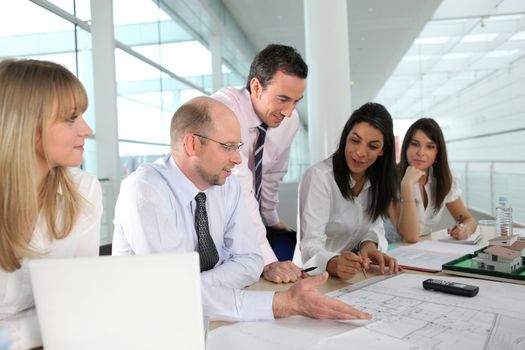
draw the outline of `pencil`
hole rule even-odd
[[[365,279],[367,279],[367,276],[364,266],[362,266],[362,272]],[[361,253],[359,252],[358,251],[358,256],[361,257]]]

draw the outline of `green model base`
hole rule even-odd
[[[479,278],[495,280],[514,283],[525,284],[525,266],[522,267],[510,273],[481,269],[472,267],[472,259],[476,257],[476,253],[484,251],[487,247],[478,250],[473,254],[468,254],[459,258],[442,265],[442,271],[448,273],[462,275]]]

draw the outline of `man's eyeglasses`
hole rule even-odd
[[[194,134],[195,136],[214,142],[220,144],[223,148],[223,149],[229,153],[232,153],[236,151],[240,151],[244,144],[245,143],[241,142],[237,144],[229,144],[218,141],[202,135],[198,134]]]

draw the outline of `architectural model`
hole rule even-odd
[[[472,258],[473,267],[490,271],[495,271],[507,273],[511,273],[525,265],[525,241],[518,241],[519,235],[514,235],[512,236],[498,236],[490,240],[489,241],[489,246],[485,249],[483,251],[477,252],[477,257]]]

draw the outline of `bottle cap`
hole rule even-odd
[[[507,197],[505,196],[500,196],[499,199],[499,203],[507,203],[508,201]]]

